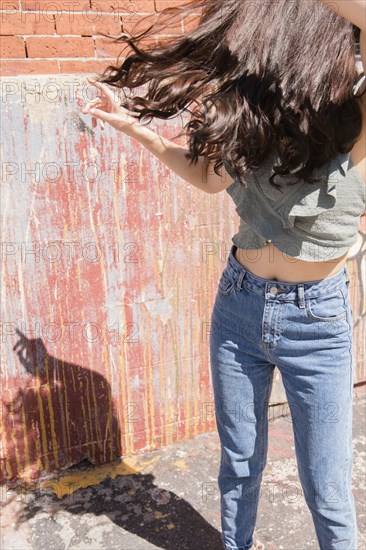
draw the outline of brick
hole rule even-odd
[[[155,0],[155,7],[156,11],[161,11],[167,8],[174,7],[180,7],[187,3],[182,0]]]
[[[137,28],[136,33],[140,33],[144,31],[150,27],[154,23],[155,19],[151,15],[135,14],[125,14],[120,15],[122,24],[123,31],[130,33],[134,26]]]
[[[175,37],[173,36],[157,36],[156,39],[156,43],[157,47],[161,48],[165,48],[172,40],[174,45],[175,43]]]
[[[200,17],[199,15],[191,15],[183,17],[183,26],[184,32],[186,32],[194,29],[198,27],[198,25]]]
[[[3,36],[0,41],[0,58],[25,58],[26,56],[25,43],[22,37],[13,37]]]
[[[157,40],[156,37],[152,36],[147,36],[149,37],[142,38],[139,42],[139,46],[140,44],[141,48],[145,48],[147,49],[152,47],[155,48],[157,44]]]
[[[16,0],[0,0],[0,11],[9,11],[14,12],[18,11],[19,7],[18,1]]]
[[[156,20],[150,17],[132,15],[121,15],[123,31],[129,33],[138,34],[148,29]],[[168,24],[164,27],[159,24],[156,28],[156,34],[181,34],[183,31],[182,23],[181,19],[179,20]]]
[[[110,35],[118,36],[122,30],[122,26],[119,17],[107,14],[99,14],[90,12],[83,14],[75,14],[63,13],[56,16],[56,28],[57,34],[71,34],[87,36],[97,35],[99,33],[104,33]]]
[[[73,13],[74,12],[81,12],[85,9],[89,8],[89,0],[74,0],[76,1],[70,0],[71,1],[63,0],[50,0],[48,3],[43,0],[21,0],[22,10],[31,11],[39,11],[47,13],[56,11],[57,12],[65,11]]]
[[[24,60],[16,60],[18,61],[10,60],[1,60],[0,62],[1,74],[4,76],[14,76],[32,74],[58,74],[59,71],[57,62],[46,60],[34,60],[26,59]]]
[[[141,48],[141,49],[146,50],[156,49],[157,45],[157,38],[153,36],[149,37],[147,37],[140,39],[137,45]],[[134,53],[133,49],[128,45],[126,45],[126,47],[123,52],[123,55],[126,57]]]
[[[92,73],[102,73],[108,65],[115,63],[115,57],[111,58],[105,58],[102,60],[88,60],[84,61],[80,60],[59,60],[60,69],[60,73],[65,74]]]
[[[112,41],[105,38],[95,38],[96,57],[98,58],[113,57],[117,58],[117,57],[126,47],[126,42],[121,42],[113,43]]]
[[[28,37],[26,40],[27,45],[28,57],[43,58],[83,57],[95,57],[94,43],[92,38],[86,37]]]
[[[44,34],[55,34],[55,26],[53,16],[51,20],[49,15],[46,20],[43,16],[36,13],[19,12],[17,13],[11,13],[3,14],[2,22],[0,30],[0,35],[21,35]]]
[[[117,12],[120,13],[155,13],[155,5],[154,0],[136,0],[132,1],[124,0],[92,0],[91,5],[91,9],[95,11]]]

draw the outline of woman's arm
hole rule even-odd
[[[337,13],[355,25],[361,30],[360,37],[360,51],[364,72],[366,72],[366,0],[338,0],[334,1],[324,0],[320,0],[325,4],[331,8]]]
[[[361,30],[360,37],[360,51],[364,72],[366,72],[366,0],[338,0],[329,2],[325,0],[321,0],[341,16],[348,20],[355,25]],[[361,97],[360,104],[363,111],[363,124],[360,136],[353,148],[351,153],[352,159],[360,175],[366,184],[366,97],[365,93]]]
[[[180,177],[199,189],[207,193],[212,194],[222,191],[234,181],[222,165],[219,177],[213,170],[213,162],[207,163],[205,156],[199,156],[197,164],[191,166],[185,155],[189,150],[159,135],[139,122],[134,114],[121,106],[119,98],[115,96],[113,91],[104,84],[96,81],[92,78],[88,78],[89,83],[97,88],[100,95],[83,107],[82,112],[92,114],[92,124],[94,128],[99,118],[103,130],[106,121],[116,129],[135,139],[164,163]]]
[[[366,0],[339,0],[333,1],[325,0],[321,0],[321,1],[338,13],[338,14],[351,22],[359,28],[364,31],[366,31]]]
[[[185,155],[188,151],[188,149],[179,145],[168,139],[159,135],[147,127],[136,122],[123,131],[127,134],[135,139],[153,154],[180,177],[199,189],[208,193],[213,194],[221,191],[227,187],[235,180],[228,174],[223,165],[219,171],[221,175],[219,177],[213,170],[213,163],[207,163],[205,157],[200,156],[196,165],[189,166],[189,162]]]

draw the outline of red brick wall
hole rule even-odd
[[[58,0],[54,1],[34,0],[0,0],[1,18],[1,30],[0,51],[2,75],[82,73],[86,72],[103,71],[108,64],[116,63],[118,55],[123,51],[119,63],[131,52],[124,42],[113,44],[112,40],[100,35],[102,33],[116,37],[122,32],[132,32],[133,27],[138,23],[138,31],[142,30],[156,20],[158,12],[168,7],[184,5],[185,0]],[[179,17],[177,23],[146,39],[142,44],[159,43],[159,37],[170,35],[179,35],[195,24],[196,16]],[[143,17],[150,15],[145,23],[141,21]]]

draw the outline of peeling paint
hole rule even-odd
[[[160,300],[156,300],[146,301],[143,302],[149,313],[153,318],[159,318],[163,324],[166,324],[169,319],[174,315],[174,309],[170,301],[172,296],[169,296]]]
[[[2,350],[1,481],[18,479],[26,483],[60,471],[87,458],[96,466],[139,452],[157,449],[216,429],[214,415],[202,414],[213,402],[209,362],[207,327],[223,263],[221,252],[237,229],[238,220],[228,197],[209,197],[182,180],[135,141],[109,127],[92,129],[90,116],[82,114],[76,100],[77,90],[86,84],[85,76],[26,77],[27,94],[13,93],[2,102],[2,126],[8,140],[3,140],[2,153],[9,171],[4,174],[1,193],[3,254],[2,273]],[[364,315],[366,311],[362,270],[366,256],[361,246],[350,262],[352,304],[355,318],[356,382],[366,378]],[[154,121],[150,126],[165,135],[180,133],[181,121]],[[61,97],[43,95],[50,81],[60,85]],[[215,251],[206,263],[204,253],[209,245]],[[275,372],[274,391],[280,387],[279,372]]]

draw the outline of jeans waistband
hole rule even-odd
[[[265,297],[269,295],[279,300],[288,301],[294,301],[299,300],[301,307],[305,307],[304,302],[305,298],[309,299],[329,294],[349,284],[350,279],[347,264],[341,270],[341,271],[332,276],[320,280],[300,282],[285,282],[259,277],[243,266],[237,261],[234,255],[237,248],[234,244],[231,247],[227,262],[227,268],[233,272],[236,276],[236,286],[240,289],[245,279],[245,284],[258,293]]]

